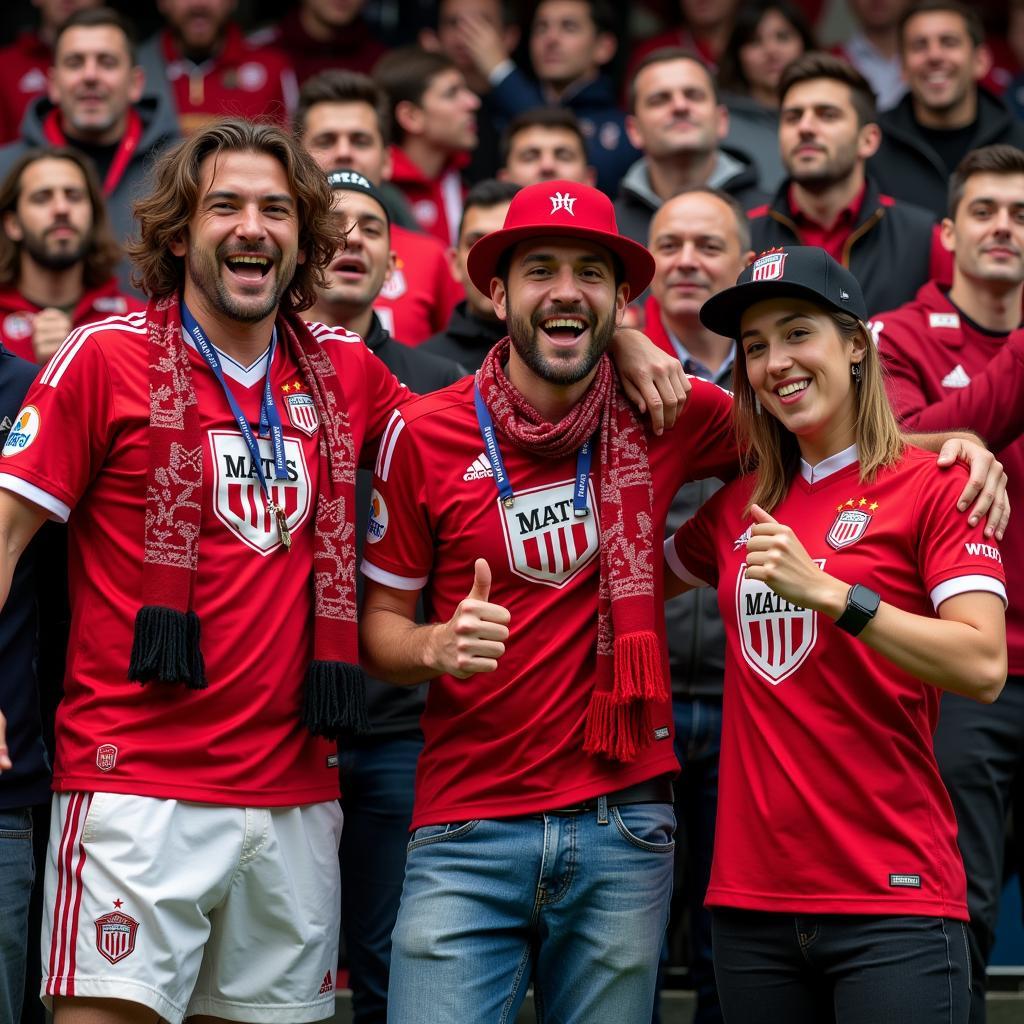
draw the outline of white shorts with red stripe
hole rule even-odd
[[[99,792],[55,795],[44,894],[44,924],[42,934],[43,1000],[50,1008],[53,996],[118,998],[144,1004],[172,1024],[198,1014],[251,1022],[314,1022],[333,1016],[340,914],[339,843],[343,816],[337,802],[280,808],[240,808]]]

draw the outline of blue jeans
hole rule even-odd
[[[467,1024],[504,1024],[514,1021],[532,979],[538,1018],[565,1024],[631,1024],[651,1018],[657,969],[671,899],[674,814],[669,804],[632,804],[608,808],[602,799],[597,809],[571,814],[551,813],[507,819],[483,819],[417,828],[409,844],[405,882],[393,942],[388,1020],[396,1024],[435,1024],[440,1020]]]
[[[353,1021],[357,1024],[384,1024],[387,1018],[387,997],[392,931],[396,920],[402,888],[413,803],[415,770],[423,738],[394,738],[360,743],[346,750],[339,758],[345,820],[341,843],[342,922],[353,994]]]
[[[967,1024],[970,1008],[970,970],[966,922],[932,917],[847,915],[799,915],[716,908],[712,911],[715,967],[725,1024],[830,1024]]]
[[[0,810],[0,1021],[16,1022],[20,1019],[24,993],[28,932],[28,914],[35,869],[32,839],[32,813],[26,809]]]

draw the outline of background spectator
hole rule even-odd
[[[58,27],[75,11],[99,5],[99,0],[32,0],[39,11],[38,27],[34,30],[26,30],[20,33],[15,42],[0,49],[0,145],[18,138],[22,118],[30,101],[47,91],[47,72],[53,63],[52,46]]]
[[[884,111],[891,109],[902,99],[907,89],[900,58],[899,25],[911,0],[847,0],[849,9],[859,25],[858,29],[836,48],[835,52],[854,66],[866,79],[876,95],[879,110]]]
[[[929,212],[882,195],[865,170],[867,160],[878,148],[880,136],[873,95],[862,75],[837,56],[810,52],[788,66],[779,85],[781,105],[779,144],[788,175],[770,205],[751,211],[753,247],[758,253],[772,247],[795,244],[820,246],[857,276],[870,312],[909,300],[928,277],[933,220]]]
[[[627,78],[632,79],[636,67],[650,52],[666,47],[681,47],[695,54],[710,68],[714,70],[730,36],[737,11],[741,5],[741,0],[678,0],[678,24],[634,46],[632,52],[632,58]]]
[[[787,0],[754,0],[740,7],[733,30],[719,63],[718,82],[722,99],[729,113],[729,129],[724,141],[753,160],[757,168],[760,187],[770,192],[776,189],[786,174],[778,150],[778,84],[785,66],[807,51],[815,49],[814,38],[801,11]]]
[[[120,14],[108,8],[93,8],[72,15],[57,34],[48,97],[39,97],[27,110],[20,139],[0,149],[0,175],[5,175],[27,149],[42,146],[71,144],[92,161],[102,186],[115,238],[122,243],[136,230],[130,209],[133,201],[148,184],[152,158],[178,134],[174,115],[159,95],[143,96],[144,75],[137,63],[130,25]],[[129,269],[123,263],[118,276],[123,286],[128,287]]]
[[[537,181],[557,178],[593,185],[595,180],[595,169],[587,164],[586,141],[578,121],[572,111],[563,107],[540,107],[515,117],[505,131],[502,142],[502,165],[497,175],[500,180],[510,181],[519,186],[526,186]]]
[[[114,274],[122,255],[109,230],[103,198],[92,167],[85,158],[70,148],[29,149],[14,165],[0,188],[0,343],[26,360],[44,364],[77,326],[108,317],[143,310],[145,305],[133,296],[120,294]]]
[[[757,172],[751,160],[736,151],[723,149],[721,143],[728,129],[728,114],[718,97],[716,84],[709,70],[695,57],[677,48],[651,52],[637,68],[631,87],[627,130],[632,142],[644,155],[627,170],[614,207],[620,232],[646,245],[650,218],[662,202],[686,189],[701,186],[719,188],[737,197],[745,206],[755,206],[766,198],[757,183]]]

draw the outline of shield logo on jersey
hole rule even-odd
[[[497,501],[511,571],[520,577],[560,589],[594,559],[599,550],[600,536],[595,495],[592,481],[588,482],[588,507],[590,511],[586,517],[575,517],[573,510],[574,479],[516,492],[514,504],[506,508],[499,497]]]
[[[245,441],[237,431],[210,430],[209,438],[214,467],[214,510],[217,518],[247,545],[263,556],[281,547],[281,542],[274,516],[269,512]],[[278,481],[273,478],[273,454],[270,440],[261,438],[258,442],[271,499],[279,507],[284,509],[288,528],[293,535],[308,516],[311,497],[307,464],[301,443],[296,439],[284,437],[285,458],[289,476],[287,480]]]
[[[97,747],[96,756],[96,763],[97,767],[100,771],[107,772],[112,771],[116,764],[118,749],[114,744],[103,744]]]
[[[856,542],[865,532],[871,520],[871,514],[857,509],[843,509],[836,517],[827,535],[826,540],[832,548],[839,550]]]
[[[751,280],[755,282],[775,280],[783,277],[784,266],[787,256],[786,252],[779,250],[765,252],[755,260],[752,266],[752,273]]]
[[[764,583],[746,578],[742,563],[739,567],[736,591],[737,615],[742,653],[747,664],[772,685],[777,685],[797,670],[805,661],[815,644],[817,632],[817,616],[813,611],[793,605],[777,595]]]
[[[400,266],[396,266],[382,286],[379,294],[382,299],[394,301],[401,297],[407,292],[408,288],[406,278],[403,271]]]
[[[294,427],[310,437],[315,433],[319,425],[318,414],[314,400],[311,395],[304,393],[287,395],[285,400],[290,421]]]
[[[113,911],[95,920],[97,949],[111,964],[115,964],[130,955],[134,950],[139,923],[130,916],[119,911]]]

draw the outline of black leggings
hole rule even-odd
[[[714,965],[725,1024],[967,1024],[970,1004],[970,970],[965,924],[960,921],[933,917],[842,915],[797,915],[714,908],[712,915]]]

